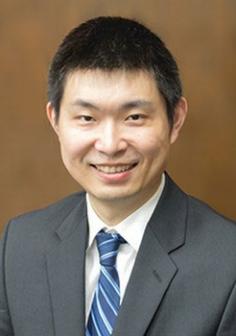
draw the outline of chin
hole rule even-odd
[[[88,191],[88,193],[90,193],[92,197],[96,198],[98,200],[106,202],[118,201],[120,200],[124,201],[135,196],[137,196],[138,192],[139,191],[129,190],[114,190],[109,189],[111,190],[104,190],[96,193],[94,190],[91,192]]]

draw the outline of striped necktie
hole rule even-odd
[[[120,305],[120,290],[118,273],[115,267],[116,259],[120,243],[125,243],[125,241],[118,233],[107,233],[102,230],[96,236],[97,245],[100,257],[100,263],[101,267],[99,279],[97,284],[87,325],[86,336],[111,336]]]

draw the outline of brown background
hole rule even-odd
[[[174,148],[170,160],[169,170],[171,174],[186,191],[208,202],[219,211],[232,218],[236,218],[236,135],[235,91],[236,75],[236,22],[235,18],[236,8],[236,1],[232,0],[152,0],[139,1],[135,0],[87,0],[86,2],[71,0],[50,1],[46,0],[1,0],[0,31],[1,46],[0,61],[1,128],[0,201],[1,205],[0,220],[0,229],[8,219],[20,213],[46,205],[77,189],[76,183],[69,177],[60,160],[56,138],[51,131],[45,115],[47,71],[50,59],[63,36],[74,26],[82,21],[97,15],[122,15],[141,20],[162,37],[176,57],[181,70],[185,93],[189,102],[189,116],[180,139]]]

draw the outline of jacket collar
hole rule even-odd
[[[85,335],[85,285],[84,281],[85,277],[85,257],[87,242],[87,226],[86,207],[84,197],[82,198],[65,219],[61,223],[55,233],[55,242],[53,247],[46,255],[48,277],[55,332],[55,336],[64,336]]]
[[[173,183],[171,179],[167,176],[165,188],[161,198],[148,224],[141,244],[122,304],[114,331],[113,336],[143,336],[148,328],[154,315],[157,311],[171,283],[174,279],[179,269],[171,257],[171,254],[177,249],[184,245],[186,233],[187,205],[187,196]]]
[[[182,246],[185,241],[187,210],[187,197],[174,183],[166,174],[166,184],[160,200],[146,228],[144,235],[127,288],[119,314],[113,336],[143,336],[153,316],[159,307],[170,284],[174,279],[178,269],[171,258],[171,253]],[[56,231],[57,240],[54,246],[47,255],[47,267],[55,330],[56,336],[64,336],[85,335],[85,256],[87,244],[87,215],[85,198],[83,195],[78,203],[61,223]]]

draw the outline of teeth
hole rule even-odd
[[[98,171],[103,172],[109,174],[119,173],[124,172],[128,170],[133,166],[131,165],[115,166],[103,166],[99,165],[101,166],[95,166]]]

